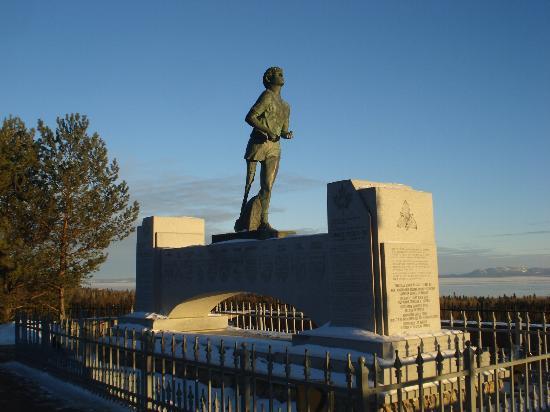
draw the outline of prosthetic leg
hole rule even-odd
[[[247,171],[246,178],[244,195],[242,203],[240,215],[242,216],[246,205],[247,204],[249,192],[251,187],[254,180],[257,163],[257,161],[253,161],[247,160]]]
[[[260,230],[261,231],[275,231],[269,224],[268,217],[268,213],[272,188],[278,172],[279,164],[279,157],[271,156],[261,162],[260,189],[259,193],[248,201],[249,194],[255,175],[257,165],[257,161],[247,160],[247,172],[245,184],[245,188],[240,215],[235,223],[234,228],[236,232]]]
[[[261,162],[261,188],[258,196],[261,202],[262,209],[261,220],[258,230],[271,231],[275,230],[270,225],[268,219],[268,213],[272,188],[278,172],[280,158],[278,157],[272,156]]]

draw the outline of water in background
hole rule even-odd
[[[456,295],[477,296],[501,296],[505,294],[509,296],[515,294],[518,296],[532,295],[543,296],[550,296],[550,277],[538,276],[504,276],[502,277],[440,277],[440,295],[452,295],[454,292]]]
[[[457,295],[476,296],[501,296],[505,294],[509,296],[515,294],[519,296],[531,295],[535,294],[538,296],[550,296],[550,277],[538,276],[519,276],[497,277],[460,277],[440,277],[440,295],[451,295],[455,292]],[[99,288],[108,288],[118,290],[135,289],[135,283],[134,279],[128,278],[123,279],[92,279],[90,283],[92,287]]]

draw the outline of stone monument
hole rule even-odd
[[[333,323],[350,324],[343,309],[346,303],[360,306],[363,313],[370,313],[365,329],[384,335],[402,334],[410,330],[425,331],[440,329],[438,276],[431,193],[416,191],[405,185],[372,183],[367,181],[351,180],[329,184],[327,197],[329,240],[334,272],[332,285]]]
[[[278,172],[280,157],[280,138],[291,139],[293,135],[289,128],[290,106],[280,97],[284,79],[282,68],[271,67],[264,73],[263,82],[266,89],[247,114],[246,121],[253,129],[245,153],[247,169],[244,194],[240,214],[234,227],[236,233],[214,234],[210,246],[204,243],[204,220],[188,217],[151,217],[144,219],[138,231],[136,275],[136,310],[142,314],[130,320],[153,328],[195,332],[227,328],[229,317],[211,314],[213,308],[225,299],[245,292],[274,297],[301,310],[321,327],[292,335],[294,345],[312,344],[356,350],[365,353],[374,353],[389,362],[398,350],[408,379],[414,379],[416,350],[429,353],[463,350],[468,333],[441,329],[437,259],[431,194],[400,184],[350,179],[329,183],[327,187],[327,213],[328,233],[304,236],[274,230],[269,223],[268,216],[271,193]],[[258,161],[261,165],[259,193],[248,200]],[[389,369],[385,369],[380,382],[393,383]],[[453,363],[445,362],[445,372],[452,371]],[[437,371],[426,368],[427,376]]]
[[[442,349],[454,350],[454,339],[459,334],[462,346],[468,334],[442,330],[440,324],[438,275],[431,194],[400,184],[377,183],[360,180],[345,180],[327,184],[327,207],[328,233],[261,240],[235,240],[204,245],[204,227],[198,218],[146,218],[138,231],[138,247],[136,305],[138,311],[156,312],[169,317],[162,323],[184,330],[218,329],[227,321],[209,314],[215,305],[227,298],[245,292],[275,297],[298,308],[312,318],[320,328],[294,335],[293,342],[297,344],[312,343],[378,353],[381,357],[392,357],[394,349],[412,350],[422,341],[426,351],[440,343]]]
[[[295,343],[315,343],[333,346],[346,347],[378,353],[382,356],[391,356],[395,349],[408,347],[415,348],[420,340],[445,341],[448,350],[450,331],[441,331],[438,274],[433,215],[432,197],[430,193],[414,190],[410,187],[399,184],[377,183],[359,180],[347,180],[328,184],[327,194],[328,242],[329,259],[331,320],[330,325],[294,336]]]

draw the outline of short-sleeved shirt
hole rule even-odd
[[[260,96],[248,113],[257,118],[259,122],[273,132],[275,135],[280,136],[282,132],[288,131],[290,110],[290,105],[267,88]],[[253,128],[246,149],[244,158],[248,160],[262,161],[270,157],[280,157],[280,141],[269,141],[266,134],[256,128]]]

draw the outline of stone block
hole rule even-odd
[[[160,299],[162,284],[159,276],[161,265],[159,251],[168,248],[181,248],[205,244],[205,224],[203,219],[192,217],[169,217],[152,216],[143,219],[142,224],[137,229],[136,262],[136,311],[158,312],[160,308]]]
[[[166,330],[172,330],[182,332],[197,332],[217,330],[223,330],[227,328],[228,324],[228,315],[208,315],[210,316],[194,317],[176,318],[160,319],[155,321],[153,325],[153,329]]]
[[[255,242],[260,236],[252,231],[214,236],[215,243],[204,246],[204,220],[186,217],[147,217],[138,229],[136,299],[138,309],[160,313],[175,318],[206,316],[215,305],[227,297],[246,292],[274,297],[294,306],[320,326],[330,321],[331,326],[356,328],[385,337],[438,331],[440,327],[438,274],[434,233],[432,197],[430,193],[413,190],[410,186],[355,180],[344,180],[327,185],[327,206],[328,234],[282,237],[290,232],[278,232],[277,237]],[[386,357],[389,346],[383,345],[374,349]]]
[[[206,316],[174,318],[169,318],[152,313],[138,313],[125,316],[119,318],[119,325],[122,329],[125,324],[138,324],[152,330],[169,330],[181,332],[197,332],[217,330],[222,330],[227,328],[228,322],[228,315],[223,315],[213,314]]]
[[[345,180],[328,184],[327,192],[327,204],[331,277],[332,283],[330,295],[331,325],[357,327],[386,336],[415,331],[427,331],[440,329],[438,275],[431,194],[414,190],[408,186],[355,180]]]
[[[440,320],[439,291],[436,248],[434,243],[418,243],[384,242],[381,246],[382,289],[383,293],[382,297],[385,303],[385,310],[384,317],[386,328],[386,333],[390,335],[397,334],[411,330],[418,331],[436,331],[441,327]]]
[[[396,349],[402,358],[417,357],[417,347],[421,348],[422,353],[436,352],[439,344],[441,351],[455,351],[455,338],[458,338],[459,349],[463,351],[465,342],[470,339],[470,335],[461,331],[441,329],[423,333],[402,335],[383,336],[359,329],[354,328],[323,326],[324,327],[306,331],[293,335],[292,339],[293,345],[301,345],[308,344],[348,349],[366,353],[375,353],[380,359],[394,359]]]

